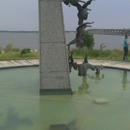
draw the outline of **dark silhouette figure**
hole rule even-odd
[[[128,80],[127,82],[127,70],[124,70],[122,81],[122,84],[123,90],[126,90]]]
[[[95,22],[87,22],[85,23],[84,23],[78,26],[76,30],[77,31],[75,39],[73,40],[68,44],[67,43],[68,49],[69,51],[70,49],[70,45],[78,43],[78,44],[82,44],[83,42],[83,38],[87,35],[84,34],[84,30],[86,27],[90,27],[92,26],[87,24],[92,24]]]

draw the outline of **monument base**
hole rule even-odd
[[[71,89],[40,89],[40,95],[72,95],[73,93]]]
[[[65,95],[72,94],[72,93],[70,85],[69,68],[68,57],[68,52],[66,48],[66,42],[64,26],[63,14],[62,5],[62,0],[39,0],[39,33],[40,53],[40,60],[39,64],[40,70],[40,94],[43,95],[60,95],[67,94]]]

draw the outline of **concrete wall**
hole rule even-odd
[[[66,47],[65,32],[64,28],[63,15],[62,8],[62,4],[61,0],[39,0],[39,23],[40,43],[40,89],[40,93],[43,94],[72,94],[70,86],[69,70],[68,65],[68,59]]]

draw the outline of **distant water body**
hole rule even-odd
[[[37,33],[0,33],[0,45],[1,47],[5,47],[8,43],[10,43],[14,46],[13,47],[22,49],[25,48],[38,49],[39,51],[39,34]],[[123,47],[122,48],[124,36],[108,35],[94,35],[94,39],[95,43],[94,47],[95,49],[99,49],[101,44],[102,44],[106,45],[105,49],[111,49],[109,50],[116,49],[122,49]],[[66,43],[68,43],[75,38],[75,33],[71,32],[70,33],[66,33]],[[76,46],[74,45],[73,45],[72,48]]]

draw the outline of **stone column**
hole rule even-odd
[[[40,48],[40,94],[72,94],[71,88],[70,87],[69,68],[68,63],[68,59],[66,47],[65,33],[64,26],[63,17],[62,4],[61,0],[39,0],[39,22]]]

